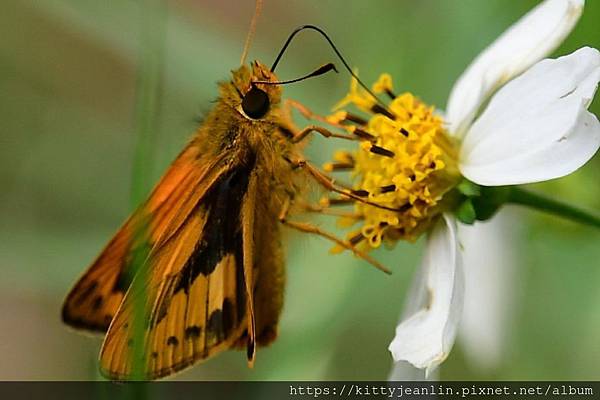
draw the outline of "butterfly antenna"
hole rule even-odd
[[[376,96],[360,79],[353,71],[328,35],[319,27],[312,25],[304,25],[297,28],[290,34],[275,60],[271,68],[271,72],[274,72],[280,60],[291,42],[296,35],[302,31],[308,29],[316,31],[324,37],[349,73],[360,85],[364,89],[382,106],[387,110],[387,105]]]
[[[294,83],[298,82],[314,77],[322,75],[328,72],[333,70],[337,73],[338,71],[333,63],[329,63],[320,67],[314,71],[304,76],[297,78],[289,80],[281,81],[253,81],[252,84],[276,85],[282,85]]]
[[[260,15],[262,9],[262,5],[263,1],[261,0],[256,0],[254,13],[252,18],[248,34],[246,39],[241,57],[241,65],[245,64],[250,45],[253,39],[256,29],[257,21]]]

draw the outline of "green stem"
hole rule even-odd
[[[153,151],[155,144],[159,113],[159,97],[161,85],[162,66],[164,49],[166,17],[165,5],[163,0],[143,0],[140,5],[142,14],[139,55],[136,88],[135,119],[136,141],[132,175],[132,186],[131,201],[136,208],[146,196],[152,185],[152,172],[154,157]]]
[[[511,187],[506,203],[516,204],[530,207],[535,209],[553,214],[570,220],[598,228],[600,228],[600,216],[573,206],[518,187]]]
[[[136,143],[133,167],[131,200],[135,209],[142,202],[151,188],[152,180],[153,153],[159,116],[159,99],[165,38],[166,18],[166,5],[164,0],[144,0],[140,2],[141,21],[140,45],[136,89],[135,119]],[[148,239],[148,216],[137,212],[135,222],[132,255],[133,260],[128,268],[134,278],[129,292],[133,299],[133,315],[131,323],[133,345],[129,352],[132,359],[131,380],[144,380],[146,376],[147,347],[145,343],[147,304],[146,284],[148,280],[147,259],[149,252]],[[145,386],[136,386],[133,398],[140,399],[146,398]]]

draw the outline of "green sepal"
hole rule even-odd
[[[455,213],[456,218],[461,222],[465,224],[472,225],[477,219],[477,215],[473,203],[471,199],[466,199],[456,208]]]
[[[478,185],[468,180],[464,179],[456,187],[451,198],[454,205],[452,208],[457,218],[463,223],[468,224],[472,224],[476,221],[484,221],[492,218],[502,205],[506,203],[509,198],[511,188],[507,186],[499,187],[490,187]]]
[[[466,179],[463,179],[456,187],[459,192],[465,196],[469,198],[472,197],[479,197],[481,194],[481,187],[478,185]]]

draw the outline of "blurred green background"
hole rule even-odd
[[[134,123],[136,77],[144,1],[47,0],[41,1],[3,0],[0,16],[0,320],[0,379],[95,379],[100,338],[79,335],[61,325],[59,311],[63,296],[130,212],[132,164],[136,141]],[[406,287],[419,260],[422,244],[400,244],[393,250],[373,253],[395,271],[388,277],[349,255],[328,255],[329,244],[320,239],[293,234],[288,244],[288,284],[280,337],[272,347],[259,351],[255,368],[248,371],[243,353],[231,352],[178,375],[178,379],[249,379],[253,380],[386,379],[392,362],[387,350],[403,304]],[[397,91],[408,90],[443,109],[451,85],[474,56],[538,1],[481,0],[361,1],[298,1],[266,0],[249,57],[270,64],[289,33],[300,24],[313,23],[325,29],[366,82],[373,82],[382,71],[392,73]],[[515,230],[510,255],[519,261],[506,297],[511,313],[502,328],[507,339],[499,363],[489,368],[477,368],[459,342],[440,371],[442,379],[567,379],[600,380],[600,235],[597,231],[532,212],[522,212],[512,220]],[[217,81],[229,78],[229,70],[236,68],[255,4],[251,0],[175,0],[167,2],[165,48],[151,174],[155,181],[197,127],[196,119],[211,108]],[[600,161],[597,157],[575,175],[534,188],[600,211]],[[346,92],[350,78],[343,72],[285,87],[285,94],[324,114]],[[326,62],[337,61],[323,40],[309,31],[295,41],[277,70],[281,78],[297,77]],[[584,45],[600,47],[600,1],[589,1],[580,23],[556,54],[565,54]],[[315,137],[307,150],[308,157],[319,164],[328,159],[338,142]],[[600,115],[600,101],[596,100],[591,109]]]

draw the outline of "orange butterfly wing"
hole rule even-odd
[[[135,227],[145,219],[149,221],[146,240],[151,247],[163,233],[167,224],[176,219],[181,212],[184,204],[194,202],[199,194],[195,189],[197,183],[202,181],[215,164],[204,161],[196,144],[192,142],[182,152],[173,163],[155,188],[147,201],[139,207],[120,229],[68,294],[63,306],[62,315],[64,322],[75,328],[101,332],[106,331],[112,319],[116,313],[136,271],[131,270],[133,254],[144,240],[136,239]]]

